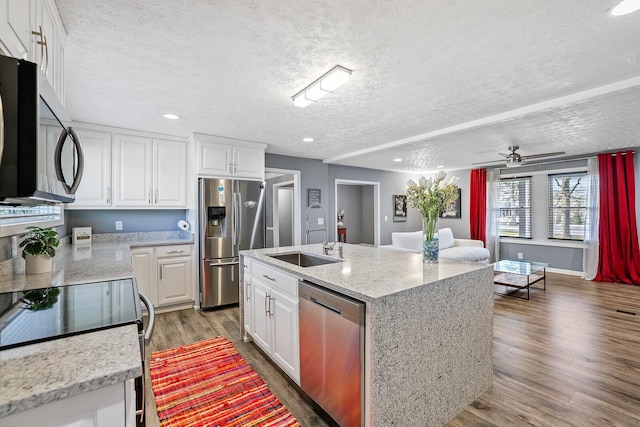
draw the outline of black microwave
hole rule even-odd
[[[45,78],[41,77],[37,64],[23,60],[0,55],[0,204],[18,205],[23,204],[70,203],[75,200],[75,193],[81,181],[84,163],[80,141],[73,129],[64,125],[58,118],[43,96],[44,92],[53,93]]]

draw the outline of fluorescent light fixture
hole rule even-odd
[[[395,162],[400,162],[403,160],[400,158],[396,158],[392,160]]]
[[[303,142],[313,142],[314,140],[313,138],[309,137],[305,137],[304,139],[303,137]]]
[[[610,14],[614,16],[619,16],[629,14],[636,11],[640,9],[640,0],[623,0],[611,10]]]
[[[442,165],[438,165],[437,168],[440,169],[444,168],[444,166]]]
[[[349,80],[352,71],[337,64],[336,66],[296,94],[292,97],[295,106],[301,107],[305,107],[317,101],[329,93],[331,93]]]
[[[175,114],[170,113],[167,113],[163,114],[163,117],[167,119],[175,120],[180,119],[180,116],[179,116]]]

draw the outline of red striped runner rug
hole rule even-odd
[[[232,343],[221,336],[215,338],[176,348],[152,353],[150,367],[152,386],[155,395],[158,414],[162,426],[203,426],[245,426],[288,427],[299,426],[298,422],[271,392],[263,381],[238,353]]]

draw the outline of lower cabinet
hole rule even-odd
[[[135,399],[133,379],[123,382],[50,403],[0,419],[0,424],[4,427],[20,427],[29,426],[52,427],[132,427],[136,426],[135,411]]]
[[[297,279],[269,266],[254,261],[252,263],[252,273],[249,277],[245,277],[245,302],[244,307],[245,329],[259,347],[286,373],[298,384],[300,379],[298,307],[297,286]],[[250,329],[246,329],[248,319]]]
[[[194,300],[193,272],[192,245],[167,245],[165,246],[131,248],[131,254],[132,264],[139,291],[149,297],[156,308],[179,309],[191,306]]]

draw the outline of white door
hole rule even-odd
[[[114,162],[114,167],[116,179],[116,192],[117,196],[115,206],[121,206],[148,207],[152,205],[153,192],[152,187],[152,140],[148,138],[125,135],[116,135]]]
[[[83,207],[106,207],[111,206],[112,202],[111,197],[112,193],[111,176],[111,133],[80,129],[75,130],[81,142],[84,158],[84,170],[81,182],[76,192],[76,201],[68,207],[70,208]]]
[[[265,156],[264,149],[260,149],[244,147],[239,147],[234,147],[233,175],[239,177],[254,178],[258,178],[262,179],[264,176],[264,168]]]
[[[186,144],[178,141],[158,140],[154,140],[153,155],[154,179],[154,193],[153,197],[155,206],[170,207],[186,207],[186,157],[187,149]]]
[[[299,382],[299,343],[298,320],[298,304],[294,299],[286,295],[274,288],[271,289],[271,309],[273,313],[272,322],[273,320],[272,341],[273,342],[272,353],[273,357],[276,362],[285,372],[297,382]]]
[[[160,306],[183,302],[187,302],[193,300],[193,295],[191,281],[192,264],[191,257],[171,257],[158,259],[157,266],[158,264],[158,305]]]
[[[253,290],[253,298],[251,303],[253,308],[253,328],[252,337],[255,343],[267,353],[271,353],[270,338],[270,318],[267,312],[269,301],[268,299],[270,288],[264,285],[260,280],[253,276],[252,282]]]

